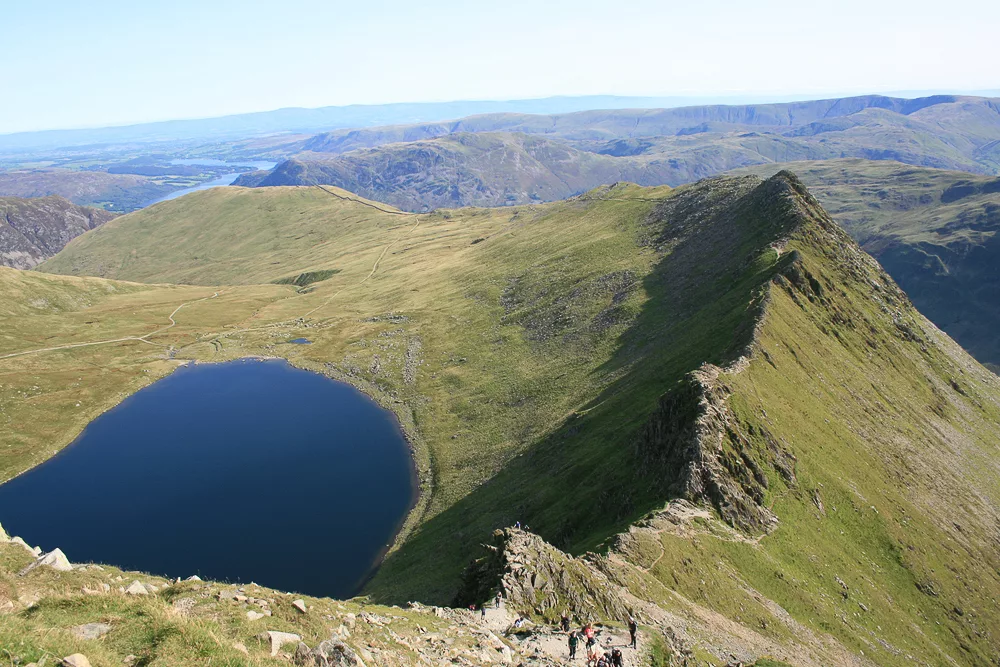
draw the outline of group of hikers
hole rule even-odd
[[[603,652],[598,644],[597,636],[601,632],[595,628],[593,623],[587,622],[578,630],[571,630],[571,622],[568,610],[561,615],[560,626],[562,632],[567,633],[570,661],[576,658],[578,646],[582,640],[586,648],[587,662],[587,667],[624,667],[624,656],[620,646],[608,647]],[[629,648],[637,650],[637,641],[638,625],[636,619],[630,615],[626,623],[630,638]],[[522,628],[527,619],[519,614],[510,629],[513,630]],[[500,609],[503,603],[503,597],[502,592],[498,592],[493,602],[496,609]],[[478,606],[484,622],[486,618],[486,604]],[[475,605],[471,605],[470,609],[476,609]]]
[[[563,612],[560,624],[563,631],[568,633],[569,658],[574,661],[579,644],[583,640],[586,650],[588,667],[624,667],[624,656],[619,646],[609,647],[610,651],[602,651],[598,644],[597,637],[598,632],[590,622],[586,623],[579,631],[571,630],[571,625],[568,613]],[[630,616],[627,622],[630,638],[629,648],[637,649],[637,636],[638,626],[636,620]]]

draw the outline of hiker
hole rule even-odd
[[[599,657],[596,663],[597,667],[610,667],[607,657],[606,653]]]
[[[495,600],[495,605],[496,609],[500,609],[502,601],[502,591],[498,591]]]
[[[630,636],[630,646],[633,650],[637,648],[637,632],[638,628],[637,623],[634,617],[630,616],[628,622],[628,628]]]
[[[584,626],[583,632],[586,639],[586,644],[588,659],[590,663],[596,662],[596,650],[597,642],[594,630],[592,624],[589,623]]]
[[[486,606],[487,605],[484,604],[480,605],[481,616],[481,619],[484,620],[486,619]]]
[[[570,629],[570,620],[567,612],[564,611],[561,617],[560,625],[563,632],[568,632]]]
[[[615,647],[611,654],[611,663],[613,667],[623,667],[624,664],[623,654],[619,647]]]
[[[571,632],[568,639],[569,651],[569,656],[570,660],[575,659],[577,647],[579,642],[579,638],[576,632]]]

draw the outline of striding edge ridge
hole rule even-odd
[[[744,371],[759,353],[759,334],[766,321],[774,287],[785,289],[797,300],[826,303],[822,286],[809,272],[794,249],[775,265],[777,269],[749,309],[751,323],[734,358],[723,367],[707,363],[686,375],[680,384],[663,395],[634,442],[639,459],[661,471],[662,485],[668,496],[715,509],[725,522],[747,533],[767,533],[776,527],[779,519],[764,503],[768,482],[765,466],[774,469],[790,487],[795,484],[795,457],[759,422],[753,425],[742,422],[728,406],[732,391],[725,378]],[[757,185],[738,206],[744,211],[751,210],[769,219],[781,233],[770,245],[781,256],[792,237],[805,237],[824,248],[846,272],[845,278],[867,281],[873,272],[881,279],[875,287],[886,301],[900,308],[910,301],[873,258],[864,253],[834,222],[792,172],[783,171]],[[912,335],[912,328],[897,320],[896,325],[902,336]]]

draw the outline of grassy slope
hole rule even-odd
[[[710,531],[694,538],[662,534],[662,554],[652,572],[669,588],[768,633],[781,631],[755,593],[774,601],[810,629],[829,633],[878,664],[990,664],[997,659],[995,630],[1000,622],[994,601],[1000,582],[996,544],[1000,491],[996,429],[999,382],[914,311],[878,267],[843,239],[843,235],[817,213],[815,223],[793,235],[787,247],[800,253],[801,267],[816,280],[796,285],[783,277],[777,281],[747,369],[722,375],[731,392],[729,432],[723,444],[755,459],[767,472],[769,485],[763,501],[781,520],[778,528],[755,545]],[[796,456],[796,482],[790,485],[767,462],[776,443]]]
[[[5,480],[45,460],[77,436],[85,424],[127,396],[173,370],[177,364],[167,358],[167,347],[191,342],[195,333],[249,316],[256,309],[290,290],[277,286],[255,287],[229,291],[210,301],[195,301],[212,296],[215,290],[203,288],[143,285],[89,278],[60,277],[0,268],[0,419],[0,480]],[[148,342],[130,341],[3,358],[17,352],[148,334],[169,325],[168,317],[179,305],[192,301],[175,317],[179,325],[149,338]]]
[[[747,342],[765,286],[789,265],[770,245],[796,226],[764,204],[774,193],[744,178],[711,182],[673,193],[628,186],[591,193],[583,200],[519,209],[448,211],[403,219],[308,189],[205,192],[184,216],[142,214],[117,221],[120,237],[92,234],[69,249],[95,238],[88,250],[127,277],[177,271],[193,282],[271,280],[309,270],[337,268],[342,271],[298,294],[289,287],[249,287],[226,292],[248,309],[226,315],[205,301],[188,313],[189,329],[175,332],[182,356],[219,359],[259,352],[289,355],[293,362],[347,378],[398,410],[418,446],[418,462],[433,491],[415,516],[421,523],[371,585],[385,599],[417,597],[447,601],[457,584],[456,574],[489,529],[521,519],[561,548],[588,549],[665,500],[664,475],[642,464],[634,440],[665,390],[702,362],[725,363]],[[829,574],[799,558],[819,538],[832,565],[875,592],[863,601],[873,611],[864,618],[914,654],[955,653],[959,641],[983,657],[992,639],[980,633],[994,622],[987,604],[999,587],[987,566],[996,558],[987,522],[996,518],[996,494],[989,468],[997,391],[995,380],[930,330],[899,301],[903,325],[916,320],[925,342],[899,343],[886,294],[865,292],[868,281],[843,274],[837,240],[818,243],[803,235],[792,242],[829,294],[827,302],[797,310],[791,294],[776,290],[757,341],[781,372],[756,357],[749,370],[733,377],[733,409],[751,439],[749,455],[769,460],[750,436],[771,431],[799,460],[799,482],[791,487],[772,472],[766,497],[783,523],[755,549],[729,540],[663,540],[669,556],[659,561],[657,575],[680,595],[698,598],[733,618],[748,595],[730,583],[733,570],[804,623],[858,646],[853,626],[836,624]],[[301,259],[296,216],[321,201],[326,228],[338,231],[335,260]],[[213,221],[212,233],[189,246],[164,244],[166,260],[156,263],[155,240],[205,219]],[[909,639],[888,598],[909,604],[906,618],[943,623],[929,638]],[[812,489],[823,496],[828,516],[813,539]],[[947,457],[948,475],[931,475],[936,450],[961,448],[963,457]],[[968,549],[945,552],[948,537],[959,542],[946,518],[962,524]],[[31,361],[39,371],[77,362],[75,351],[64,359]],[[299,333],[315,341],[307,349],[273,344]],[[884,344],[878,364],[865,365],[869,339]],[[263,249],[271,263],[253,268],[245,254]],[[968,491],[955,481],[978,468],[983,474]],[[292,227],[256,234],[260,222],[278,220]],[[933,576],[938,597],[912,592]],[[863,580],[864,559],[869,556],[882,571]],[[146,241],[128,227],[159,224]],[[943,558],[968,586],[939,573]],[[264,239],[258,248],[226,242],[231,238]],[[37,427],[21,413],[16,419],[30,438]],[[808,394],[835,388],[835,403]],[[135,252],[148,260],[140,264],[120,261]],[[212,255],[216,262],[199,264],[193,253]],[[951,379],[971,398],[955,396]],[[882,507],[868,493],[893,500]],[[886,665],[905,659],[886,652]],[[380,269],[365,280],[380,255]],[[760,409],[776,424],[760,422]]]
[[[361,600],[343,602],[304,597],[310,613],[304,615],[292,606],[295,596],[254,585],[240,586],[240,593],[267,601],[271,616],[251,622],[246,616],[247,610],[259,610],[258,606],[218,598],[221,592],[236,593],[235,586],[211,582],[173,583],[157,577],[104,566],[59,573],[41,566],[22,578],[15,574],[34,560],[21,546],[0,543],[0,604],[13,600],[32,604],[15,615],[0,615],[0,647],[6,660],[50,665],[73,653],[84,653],[95,667],[110,667],[126,664],[126,656],[133,656],[129,664],[151,667],[188,666],[262,667],[287,664],[296,644],[284,645],[282,655],[271,658],[268,644],[258,639],[258,634],[268,629],[297,634],[311,647],[331,637],[331,630],[350,623],[349,642],[368,664],[404,665],[421,663],[416,646],[431,654],[436,647],[425,639],[426,633],[439,633],[450,641],[437,652],[450,656],[461,654],[478,658],[495,650],[483,651],[479,636],[452,620],[440,618],[426,608],[404,610],[368,604]],[[74,636],[71,628],[88,623],[109,624],[110,632],[100,639],[88,640]],[[130,585],[134,580],[164,589],[150,596],[136,597],[121,594],[118,587]],[[364,622],[362,614],[371,614],[392,623],[390,628]],[[109,593],[102,593],[102,584],[110,587]]]
[[[1000,315],[996,308],[998,245],[996,233],[1000,226],[1000,180],[958,172],[913,167],[889,161],[837,160],[825,162],[803,162],[755,167],[743,171],[765,176],[785,167],[797,173],[835,219],[878,260],[911,297],[919,310],[982,361],[1000,365]]]

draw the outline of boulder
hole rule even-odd
[[[296,643],[302,640],[298,634],[276,631],[267,631],[257,636],[261,641],[270,642],[271,657],[277,656],[277,655],[283,645],[290,643]]]
[[[73,568],[63,552],[58,548],[40,557],[34,562],[19,572],[19,576],[23,576],[38,567],[43,566],[47,566],[57,571],[63,572],[72,570]]]
[[[254,611],[248,611],[246,615],[249,621],[254,621],[259,620],[265,617],[265,614]]]
[[[6,543],[10,541],[10,537],[4,530],[1,523],[0,526],[0,543]]]
[[[149,594],[149,592],[145,586],[140,582],[136,580],[125,589],[125,593],[129,595],[140,596],[144,596]]]
[[[36,550],[30,546],[20,537],[16,536],[10,539],[10,543],[16,544],[22,547],[34,556],[37,556]]]
[[[89,623],[71,628],[71,632],[78,638],[86,640],[95,640],[100,638],[111,631],[111,625],[104,623]]]
[[[298,599],[292,602],[292,606],[302,613],[307,613],[307,608],[305,603],[302,599]]]
[[[202,580],[201,578],[196,575],[192,575],[186,579],[186,581],[191,582],[201,582]]]
[[[91,667],[91,664],[87,657],[82,654],[77,653],[63,658],[61,663],[62,667]]]
[[[299,664],[308,665],[312,664],[318,667],[365,667],[365,664],[355,651],[341,641],[334,638],[322,642],[308,654],[313,663],[307,661]]]
[[[156,585],[152,584],[146,584],[144,585],[149,594],[156,594],[159,590],[159,589]]]

